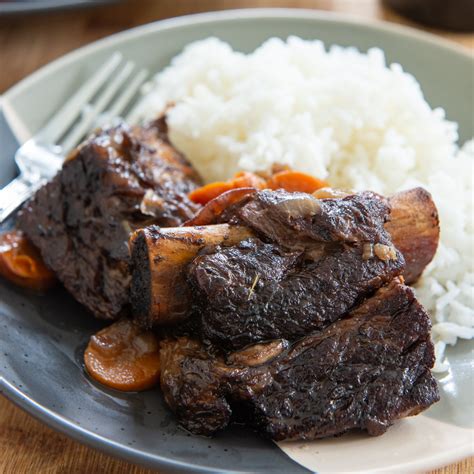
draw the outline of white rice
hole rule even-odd
[[[228,178],[240,169],[253,171],[269,169],[273,163],[281,163],[329,180],[336,187],[373,190],[388,195],[400,189],[421,185],[431,192],[439,209],[441,224],[441,243],[436,256],[416,288],[418,296],[433,317],[433,336],[438,358],[436,370],[446,370],[443,355],[446,344],[455,344],[458,338],[474,338],[473,178],[474,140],[457,150],[457,125],[446,120],[443,109],[431,109],[424,98],[419,83],[398,64],[386,65],[383,51],[371,48],[365,55],[352,48],[331,47],[328,52],[321,41],[306,41],[291,36],[287,41],[271,38],[253,53],[248,55],[233,51],[229,45],[215,38],[192,43],[164,71],[157,75],[138,111],[138,117],[151,117],[171,103],[175,103],[168,116],[171,139],[187,156],[208,181]]]

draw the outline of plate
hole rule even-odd
[[[0,282],[0,382],[3,393],[21,407],[46,423],[80,441],[111,454],[154,468],[192,472],[257,472],[296,473],[309,471],[294,462],[274,445],[239,427],[234,427],[211,439],[191,436],[177,426],[173,416],[167,409],[158,390],[126,395],[99,387],[85,375],[82,363],[82,352],[90,335],[102,326],[64,291],[59,289],[45,296],[37,296]],[[473,58],[461,49],[414,30],[381,23],[363,23],[339,15],[301,10],[260,10],[256,9],[204,14],[161,21],[115,35],[75,51],[46,66],[17,84],[4,95],[1,102],[4,118],[0,117],[1,160],[0,184],[7,182],[15,172],[10,153],[16,143],[27,139],[88,75],[116,49],[152,71],[159,71],[189,42],[213,35],[231,43],[237,49],[249,52],[271,36],[285,37],[292,35],[348,46],[355,46],[364,51],[373,46],[384,48],[389,62],[397,62],[417,77],[431,105],[445,108],[448,118],[459,122],[461,141],[473,136],[472,97]],[[318,445],[319,469],[323,472],[343,470],[373,472],[429,469],[449,463],[473,453],[472,342],[463,341],[447,352],[452,369],[440,379],[441,401],[421,416],[399,422],[384,436],[377,438],[356,435],[321,441]],[[291,444],[285,451],[304,464],[306,452],[294,453]]]

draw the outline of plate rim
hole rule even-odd
[[[338,23],[347,26],[355,25],[380,33],[388,32],[397,36],[408,37],[426,44],[441,48],[466,60],[470,60],[474,67],[474,55],[468,48],[427,32],[418,30],[412,27],[379,20],[369,20],[342,13],[307,9],[283,8],[247,8],[191,14],[155,21],[116,33],[90,43],[65,54],[41,67],[13,85],[0,96],[0,109],[3,109],[7,123],[20,143],[28,138],[30,132],[23,125],[8,102],[42,77],[93,52],[115,44],[119,47],[121,43],[155,31],[164,31],[189,25],[252,19],[271,19],[286,18]],[[206,468],[157,454],[152,454],[126,446],[85,429],[70,420],[43,406],[11,384],[0,374],[1,394],[25,411],[48,426],[82,443],[116,457],[152,468],[160,467],[203,474],[222,472],[215,468]],[[415,469],[432,469],[474,454],[474,448],[466,444],[455,451],[430,457],[416,464]],[[242,473],[247,471],[225,471],[229,473]],[[414,468],[413,463],[409,463],[406,468]]]

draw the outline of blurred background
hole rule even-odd
[[[78,47],[111,34],[139,25],[166,18],[208,11],[241,8],[292,7],[333,11],[356,16],[365,19],[379,19],[412,26],[436,33],[472,49],[474,45],[473,35],[474,27],[474,0],[244,0],[21,0],[11,1],[0,0],[0,94],[19,80],[46,63]]]

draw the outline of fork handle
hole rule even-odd
[[[0,224],[4,221],[25,201],[38,189],[41,183],[33,183],[21,174],[0,190]]]

